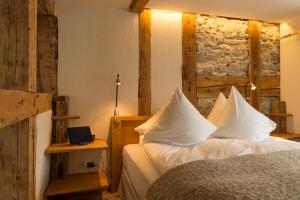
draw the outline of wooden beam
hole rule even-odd
[[[138,114],[141,115],[151,115],[151,10],[147,9],[145,9],[140,13],[139,18],[139,71],[138,106]]]
[[[57,91],[58,57],[58,22],[57,17],[53,16],[38,16],[37,31],[38,32],[37,37],[37,91],[41,93],[52,93],[54,96],[57,95]]]
[[[52,106],[52,95],[45,93],[35,93],[20,91],[8,90],[4,90],[0,89],[0,128],[2,128],[12,124],[16,123],[25,119],[46,111],[51,110]]]
[[[249,23],[248,27],[249,43],[249,80],[256,85],[256,90],[250,90],[250,99],[249,101],[252,106],[258,110],[260,109],[260,100],[261,80],[261,68],[260,47],[260,33],[259,22],[253,21],[250,20]]]
[[[296,32],[289,34],[286,35],[280,38],[280,40],[281,40],[295,36],[300,35],[300,31],[296,31]]]
[[[130,5],[130,11],[135,12],[141,12],[145,7],[150,0],[132,0],[131,4]]]
[[[26,0],[20,1],[2,0],[0,6],[0,11],[1,15],[0,20],[0,88],[7,90],[19,90],[36,92],[36,29],[37,9],[36,0]],[[0,159],[2,161],[0,165],[0,174],[1,178],[0,199],[18,199],[30,200],[35,198],[35,139],[35,118],[30,118],[4,128],[0,128]],[[1,106],[0,110],[0,127],[7,123],[7,119],[6,115],[7,111],[15,108]],[[5,101],[2,97],[2,92],[1,90],[0,104],[10,104],[11,99]],[[4,143],[4,149],[2,146]]]
[[[53,15],[55,14],[54,9],[55,11],[55,0],[38,0],[38,15]]]
[[[183,65],[182,74],[182,89],[184,93],[186,96],[194,106],[197,106],[197,80],[196,57],[196,16],[193,14],[188,14],[184,13],[182,16],[182,61]]]
[[[199,88],[214,87],[225,86],[229,86],[244,87],[249,80],[249,78],[244,76],[198,76],[197,79],[197,87]],[[279,89],[280,87],[280,77],[262,76],[261,79],[261,89]]]

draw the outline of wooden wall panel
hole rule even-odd
[[[140,13],[139,18],[139,75],[138,108],[138,114],[142,116],[143,115],[151,115],[151,10],[147,9],[145,9]]]
[[[197,85],[196,52],[196,17],[194,14],[188,14],[184,13],[182,16],[182,61],[183,65],[182,76],[182,89],[187,98],[189,99],[192,104],[196,106],[197,104]]]
[[[250,104],[255,108],[258,110],[260,109],[260,99],[261,79],[261,68],[260,47],[260,33],[259,22],[253,21],[252,22],[250,19],[248,28],[249,42],[249,80],[256,85],[256,90],[252,91],[250,91]]]
[[[28,91],[36,91],[36,21],[37,9],[36,0],[25,0],[21,1],[13,0],[2,0],[0,6],[0,69],[0,89],[12,89]],[[35,194],[33,181],[34,181],[34,153],[32,150],[34,147],[33,135],[35,134],[34,128],[35,119],[28,119],[16,124],[0,129],[0,144],[6,144],[0,147],[0,174],[5,176],[5,183],[0,186],[0,199],[12,200],[13,199],[34,199]]]
[[[40,92],[52,93],[53,95],[57,95],[58,58],[58,24],[57,17],[53,16],[38,16],[37,31],[37,87],[37,91]]]

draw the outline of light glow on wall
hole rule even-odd
[[[167,10],[159,10],[153,9],[152,11],[151,9],[152,15],[163,15],[161,14],[165,15],[169,15],[170,17],[174,17],[176,18],[181,16],[182,14],[182,12],[171,11]]]

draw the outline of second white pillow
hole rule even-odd
[[[215,125],[216,125],[219,118],[222,114],[224,110],[225,106],[227,102],[227,100],[223,93],[221,92],[219,95],[217,100],[207,119]]]
[[[232,86],[231,92],[226,105],[217,123],[218,130],[214,133],[213,133],[211,137],[227,138],[256,140],[260,141],[265,139],[269,137],[270,133],[276,128],[276,124],[271,120],[261,113],[257,111],[250,105],[247,102],[240,94],[236,88]]]

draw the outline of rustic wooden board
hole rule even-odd
[[[4,89],[30,91],[36,91],[36,25],[37,7],[35,0],[14,1],[10,0],[2,0],[0,6],[0,71],[0,88]],[[0,143],[5,144],[5,148],[0,147],[0,160],[4,161],[0,167],[0,174],[5,176],[4,182],[0,188],[0,199],[34,199],[35,190],[34,181],[34,154],[35,144],[34,139],[35,133],[34,128],[35,118],[27,119],[13,125],[3,128],[5,123],[8,124],[6,114],[9,112],[8,118],[11,116],[9,111],[17,109],[9,106],[3,109],[3,105],[10,104],[17,101],[7,98],[5,102],[1,95],[0,125]],[[19,99],[18,104],[24,104],[23,99]],[[17,117],[19,119],[13,119],[17,121],[21,119]]]
[[[130,9],[130,11],[135,12],[141,12],[145,7],[150,0],[132,0],[132,1],[129,7]]]
[[[37,40],[37,91],[45,93],[52,93],[54,96],[57,95],[58,59],[58,24],[57,17],[53,16],[38,16],[37,33],[38,31]]]
[[[138,116],[136,117],[116,117],[111,119],[111,125],[110,129],[111,131],[112,143],[111,147],[112,151],[111,156],[111,191],[113,192],[117,192],[120,179],[121,175],[122,165],[122,154],[123,146],[124,146],[128,144],[137,144],[139,140],[139,134],[133,130],[135,128],[150,118],[146,116]]]
[[[223,86],[227,85],[229,86],[244,87],[249,80],[248,77],[242,76],[198,76],[197,79],[197,87],[200,88],[210,87]],[[261,78],[261,89],[279,89],[280,87],[280,77],[268,77],[264,76],[262,77]]]
[[[274,132],[279,133],[287,133],[287,121],[286,117],[288,116],[277,116],[275,115],[271,117],[272,119],[277,125],[276,130],[275,128]],[[271,104],[271,113],[274,114],[286,114],[286,102],[282,101],[273,101]]]
[[[249,80],[256,85],[256,90],[250,90],[250,104],[255,108],[258,110],[260,109],[260,96],[261,90],[260,92],[261,86],[261,67],[260,46],[260,33],[259,22],[253,21],[250,20],[249,23],[248,27],[249,43]]]
[[[68,174],[68,153],[62,153],[60,154],[51,156],[51,179],[63,178],[67,176]],[[53,120],[52,135],[52,143],[64,143],[68,142],[68,139],[66,129],[68,125],[68,121],[66,120],[55,120],[54,122]],[[54,106],[53,111],[55,116],[63,116],[68,115],[69,109],[69,105],[70,97],[66,96],[57,96],[55,97],[54,98]]]
[[[36,1],[38,2],[38,15],[53,15],[55,14],[54,10],[55,12],[55,0],[40,0]]]
[[[145,9],[140,13],[139,18],[139,80],[138,103],[138,111],[139,115],[151,115],[151,10],[147,9]]]
[[[183,92],[193,105],[197,106],[197,80],[196,57],[196,16],[193,14],[189,14],[183,13],[182,18],[182,61],[183,65],[182,74],[182,88]]]
[[[0,90],[0,128],[16,123],[25,119],[46,111],[51,110],[52,106],[52,95],[45,93],[35,93],[27,92],[12,90]]]

